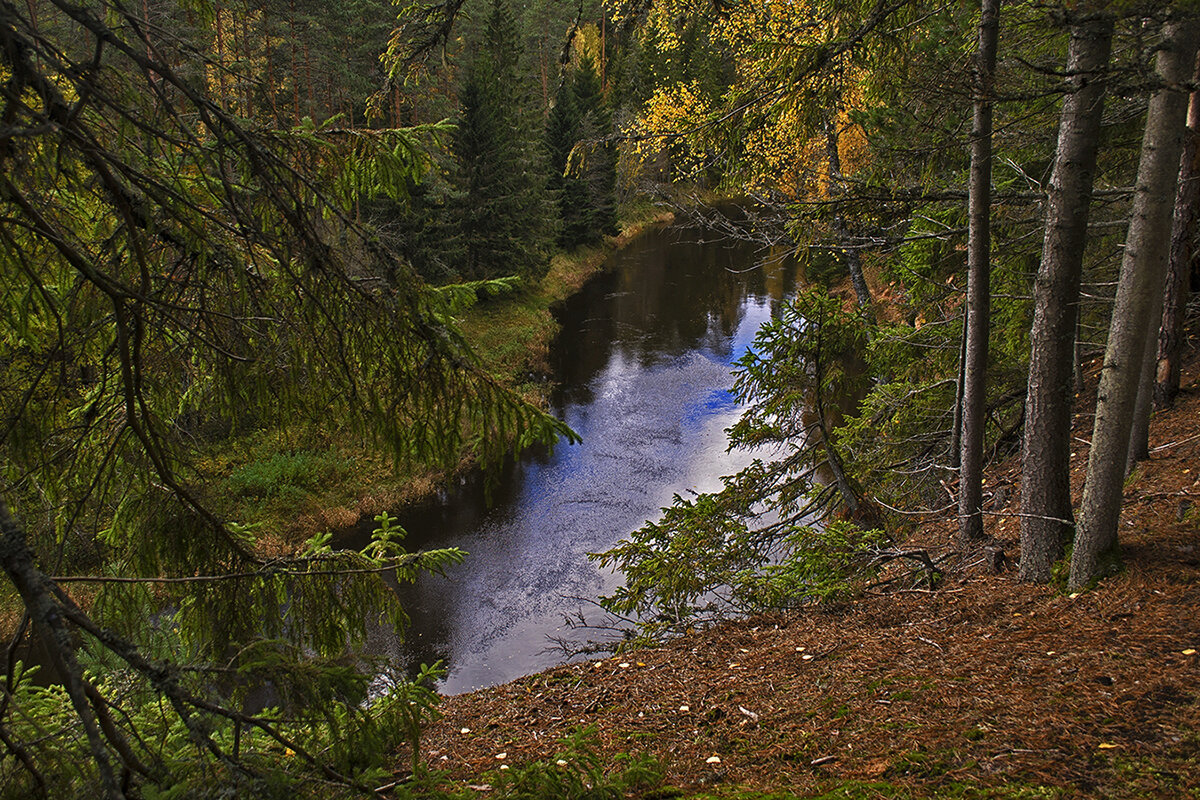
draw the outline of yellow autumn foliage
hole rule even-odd
[[[753,0],[730,5],[726,13],[705,20],[709,42],[732,56],[734,79],[721,98],[707,97],[695,81],[657,86],[629,131],[637,142],[633,154],[647,166],[667,160],[677,175],[712,167],[714,159],[724,158],[725,181],[752,191],[772,191],[796,199],[828,196],[830,183],[825,127],[833,110],[842,175],[850,176],[870,162],[870,149],[863,129],[852,121],[852,112],[864,109],[863,72],[847,62],[814,77],[803,75],[806,50],[827,41],[843,22],[836,7],[809,0]],[[684,58],[681,30],[697,11],[687,0],[658,0],[647,13],[643,29],[644,41],[658,53]],[[609,0],[610,11],[625,4]]]

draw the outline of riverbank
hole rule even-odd
[[[302,439],[286,427],[275,427],[247,433],[224,442],[198,464],[200,471],[219,483],[226,517],[260,528],[259,548],[266,554],[287,553],[317,532],[347,530],[362,520],[419,503],[433,495],[451,476],[436,472],[416,473],[397,471],[387,458],[340,439],[335,429],[314,440],[310,432]],[[488,371],[529,401],[545,407],[550,390],[547,357],[558,328],[552,310],[580,289],[603,268],[610,255],[652,228],[672,223],[674,215],[644,198],[622,207],[618,234],[598,244],[555,255],[539,285],[485,301],[463,312],[459,325]],[[474,461],[465,453],[457,471],[469,470]]]
[[[974,798],[1181,797],[1200,794],[1200,580],[1200,517],[1193,506],[1200,484],[1193,471],[1200,460],[1200,365],[1192,358],[1176,408],[1155,416],[1152,427],[1153,457],[1128,481],[1121,527],[1125,569],[1088,593],[1067,596],[1056,588],[1018,583],[1010,566],[994,575],[981,555],[957,553],[954,520],[925,520],[909,543],[945,560],[947,574],[938,589],[864,595],[849,604],[735,622],[619,658],[563,666],[499,687],[446,699],[443,718],[425,731],[422,753],[431,765],[444,767],[458,791],[483,797],[508,774],[520,774],[539,762],[553,776],[562,737],[592,726],[595,761],[616,773],[629,756],[651,756],[664,774],[643,797],[970,797]],[[986,521],[993,545],[1014,556],[1017,550],[1018,469],[1015,458],[991,470],[987,489],[992,504]],[[1089,452],[1080,445],[1071,464],[1077,493]],[[1076,420],[1080,442],[1090,434],[1091,416],[1083,408]]]

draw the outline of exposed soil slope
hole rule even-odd
[[[499,687],[445,700],[445,717],[426,732],[423,744],[428,760],[473,783],[498,764],[549,758],[559,737],[579,726],[596,725],[603,754],[650,752],[666,765],[668,785],[691,791],[743,788],[806,794],[850,781],[881,782],[924,796],[992,786],[1004,797],[1043,787],[1052,796],[1172,797],[1200,795],[1200,510],[1191,507],[1200,490],[1200,400],[1194,360],[1175,409],[1156,416],[1152,431],[1153,458],[1128,481],[1121,527],[1125,569],[1091,592],[1069,597],[1052,588],[1019,584],[1011,570],[990,575],[979,556],[963,557],[937,590],[871,595],[841,607],[731,623],[648,650],[601,661],[567,665]],[[1011,555],[1016,551],[1017,466],[1011,460],[991,472],[989,532]],[[954,549],[953,520],[928,521],[916,536],[919,545],[944,554]],[[1091,417],[1080,414],[1074,473],[1083,479]]]

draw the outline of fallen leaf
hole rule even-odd
[[[1192,655],[1196,654],[1196,650],[1192,648],[1189,648],[1182,651],[1182,655]]]
[[[563,759],[558,759],[556,762],[557,766],[562,767],[564,767],[568,765],[567,761]]]
[[[679,707],[679,711],[683,712],[687,712],[690,711],[690,707],[686,704]]]
[[[465,727],[461,728],[460,733],[464,735],[469,734],[472,730],[468,727]]]
[[[810,654],[805,654],[802,656],[802,660],[811,660],[815,657],[814,656]]]
[[[1101,743],[1098,745],[1098,749],[1115,749],[1120,747],[1120,745],[1111,743]]]
[[[706,763],[711,764],[718,764],[722,763],[720,756],[714,755],[706,759]]]
[[[623,669],[628,669],[631,665],[630,663],[626,662],[621,662],[618,666]]]
[[[507,752],[502,752],[495,755],[495,759],[500,760],[504,760],[507,756]]]

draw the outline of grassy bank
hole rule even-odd
[[[227,518],[261,526],[263,550],[286,551],[318,531],[344,529],[381,512],[395,510],[429,497],[449,476],[433,472],[417,473],[398,471],[384,458],[339,437],[335,428],[316,438],[283,427],[256,430],[224,442],[199,465],[201,472],[218,478],[218,499]],[[609,255],[653,227],[671,222],[673,216],[648,201],[637,201],[622,209],[620,233],[600,244],[554,255],[543,281],[513,294],[489,300],[463,313],[460,327],[489,371],[532,402],[544,405],[551,385],[547,378],[549,349],[558,330],[551,309],[581,289],[587,280],[603,269]],[[465,455],[459,469],[470,468],[470,455]]]

